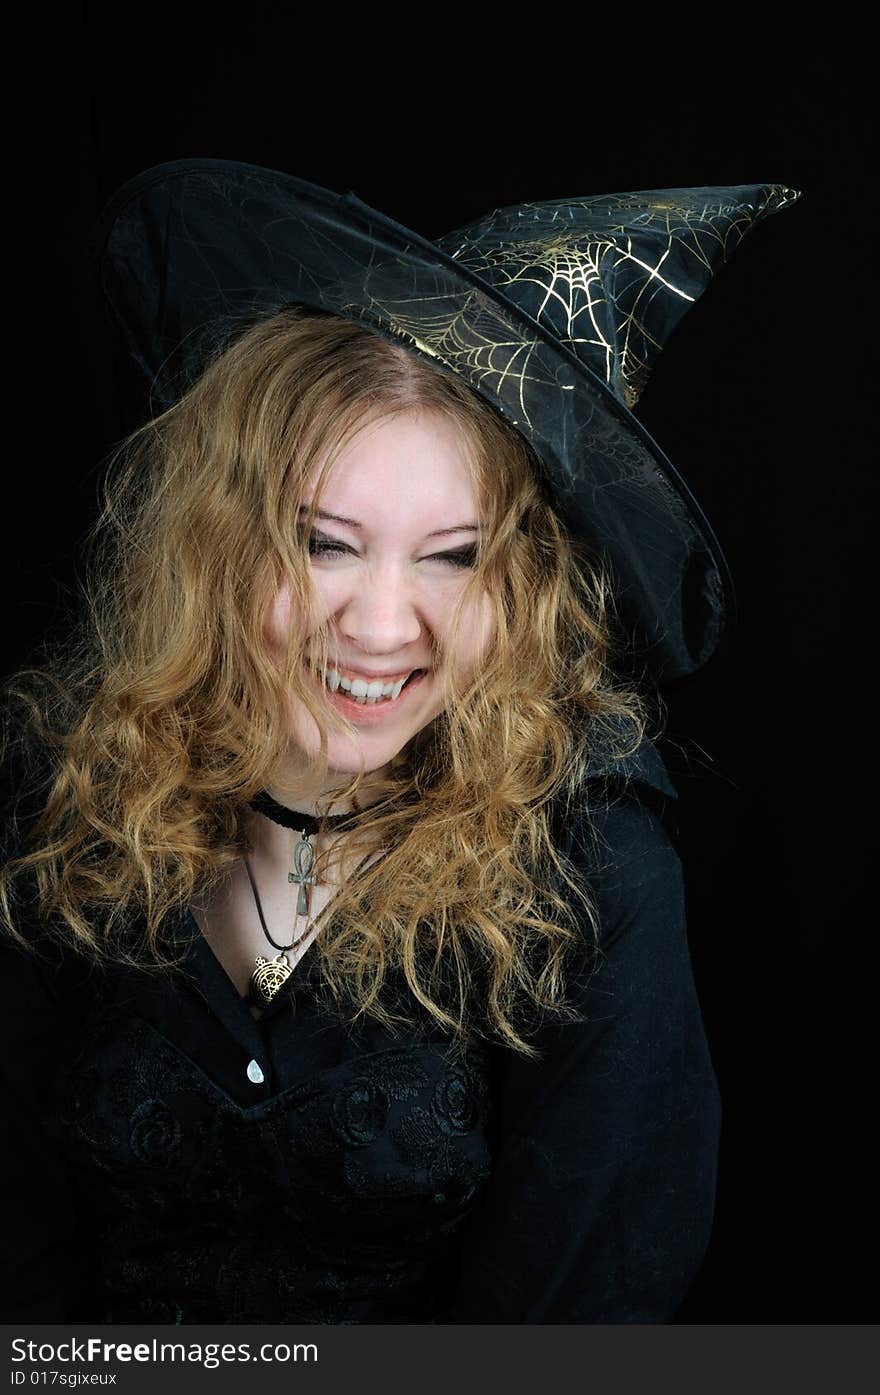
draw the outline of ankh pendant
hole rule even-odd
[[[292,973],[292,968],[283,951],[270,960],[262,956],[257,956],[250,980],[250,988],[253,995],[270,1004],[280,989]]]
[[[296,871],[288,874],[288,882],[299,884],[299,894],[297,904],[297,916],[307,916],[309,912],[309,887],[317,884],[317,876],[311,875],[314,862],[314,851],[308,840],[308,835],[303,831],[294,851],[294,859]]]

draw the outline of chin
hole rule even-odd
[[[380,770],[405,749],[417,734],[433,722],[442,709],[442,705],[434,694],[413,692],[408,701],[415,699],[415,709],[402,722],[399,714],[390,716],[390,720],[365,718],[362,710],[354,713],[355,735],[350,737],[338,732],[328,731],[327,756],[327,772],[346,776],[356,775],[361,768],[361,758],[365,775]],[[304,707],[292,713],[292,743],[308,760],[317,758],[320,744],[317,726]],[[364,724],[358,726],[359,717]]]
[[[364,749],[360,752],[352,749],[350,744],[344,748],[340,748],[331,741],[328,746],[327,764],[328,774],[336,773],[348,776],[357,774],[361,768],[361,754],[363,759],[363,773],[370,773],[382,769],[398,754],[402,746],[394,745],[374,750]]]
[[[419,731],[430,723],[426,722],[416,728],[388,739],[390,734],[371,733],[359,734],[355,741],[336,733],[329,734],[327,749],[327,772],[330,777],[335,774],[348,777],[358,774],[361,769],[367,774],[383,769],[408,745]],[[315,727],[312,723],[311,740],[305,741],[301,730],[296,731],[292,744],[309,761],[318,760],[319,744]]]

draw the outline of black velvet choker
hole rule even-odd
[[[310,814],[289,809],[274,800],[264,789],[258,793],[250,802],[250,807],[278,824],[287,828],[313,836],[322,830],[331,830],[352,820],[357,817],[357,811],[333,816],[326,816],[320,819]]]

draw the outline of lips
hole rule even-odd
[[[416,666],[410,666],[401,670],[390,672],[372,672],[358,669],[336,661],[328,660],[327,671],[334,669],[343,677],[352,681],[360,679],[368,683],[373,682],[381,682],[385,684],[392,684],[408,676],[417,671]]]
[[[409,696],[426,677],[426,669],[413,669],[401,687],[397,697],[384,697],[374,702],[360,702],[340,686],[335,692],[329,684],[318,679],[328,701],[339,709],[349,720],[358,725],[371,725],[385,720],[392,716],[409,700]]]

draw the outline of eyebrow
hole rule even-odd
[[[357,521],[316,508],[314,516],[323,520],[335,522],[353,530],[358,531],[362,529],[363,525]],[[444,536],[462,531],[480,532],[480,526],[475,523],[465,523],[446,528],[435,530],[425,535],[430,538]],[[302,504],[299,510],[300,515],[308,513],[309,505]]]

